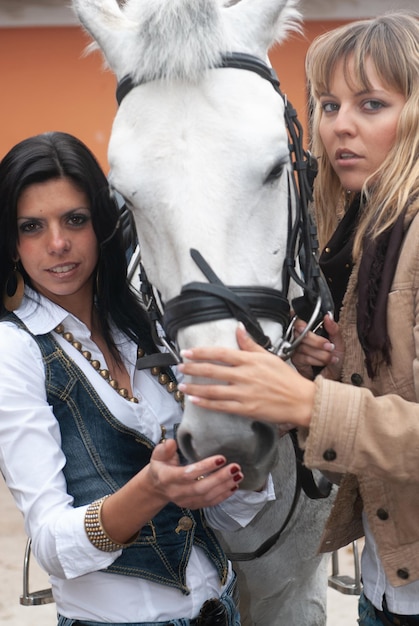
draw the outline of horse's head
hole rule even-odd
[[[142,259],[149,281],[159,290],[164,307],[168,304],[168,331],[181,347],[216,344],[236,347],[235,332],[238,318],[261,337],[268,336],[274,345],[282,335],[282,322],[289,312],[280,296],[289,225],[291,165],[283,102],[269,74],[267,51],[272,44],[282,39],[287,30],[297,25],[296,0],[241,0],[233,3],[216,0],[138,0],[72,0],[81,21],[99,45],[119,81],[128,75],[129,88],[121,103],[114,122],[109,147],[112,186],[122,194],[133,211],[141,245]],[[268,424],[204,411],[187,403],[179,433],[180,447],[190,461],[220,452],[241,465],[245,476],[242,487],[259,489],[276,458],[276,430]],[[198,263],[201,255],[216,277]],[[250,58],[257,64],[243,72]],[[180,299],[179,295],[185,285],[190,285]],[[200,253],[192,258],[192,248]],[[226,291],[224,286],[239,288]]]

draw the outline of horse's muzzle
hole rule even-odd
[[[185,408],[184,416],[177,432],[177,439],[181,452],[188,462],[193,463],[213,455],[219,454],[225,457],[227,463],[237,463],[240,467],[244,477],[240,485],[240,489],[253,490],[260,490],[264,485],[269,474],[277,460],[278,452],[278,432],[276,427],[264,422],[248,420],[242,417],[195,410],[191,413]]]

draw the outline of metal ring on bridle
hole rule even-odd
[[[292,335],[293,328],[298,316],[293,317],[288,327],[282,343],[276,353],[280,358],[287,359],[291,355],[302,342],[310,330],[312,330],[317,319],[318,318],[322,303],[321,296],[319,295],[313,312],[306,326],[298,337],[291,342],[287,339]]]

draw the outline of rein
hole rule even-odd
[[[305,467],[303,463],[303,453],[301,449],[298,445],[296,429],[289,432],[294,447],[295,457],[295,485],[293,499],[287,514],[282,524],[278,530],[261,544],[258,548],[251,552],[226,552],[227,557],[232,561],[250,561],[259,558],[268,552],[277,542],[293,517],[297,507],[302,490],[310,499],[319,499],[328,497],[331,491],[332,485],[325,477],[322,477],[318,486],[315,481],[312,472]]]

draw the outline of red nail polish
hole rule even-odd
[[[240,468],[236,466],[233,466],[230,471],[232,475],[237,474],[240,470]]]
[[[222,458],[217,458],[215,462],[216,465],[219,466],[223,465],[225,464],[225,460]]]
[[[236,482],[240,481],[241,479],[242,481],[243,475],[239,473],[235,475],[234,474],[233,480]]]
[[[238,488],[238,486],[236,485],[231,488],[231,492],[233,492],[237,490]]]

